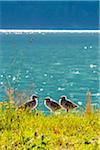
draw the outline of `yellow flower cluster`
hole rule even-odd
[[[12,108],[15,106],[13,104],[11,108],[10,105],[11,103],[9,104],[5,102],[4,103],[0,102],[0,108],[6,106],[2,104],[6,104],[9,109],[5,109],[0,112],[0,150],[7,150],[5,149],[14,150],[99,150],[99,142],[100,136],[99,138],[100,128],[100,124],[98,120],[99,112],[92,113],[88,115],[86,115],[86,113],[75,112],[71,113],[62,112],[58,114],[45,115],[45,114],[38,111],[35,111],[31,113],[23,109],[16,109],[15,112]]]

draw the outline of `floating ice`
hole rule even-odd
[[[1,78],[3,78],[3,75],[1,73]]]
[[[26,74],[25,78],[29,78],[28,74],[27,76]]]
[[[33,69],[33,67],[30,67],[30,69]]]
[[[40,91],[44,91],[44,89],[42,88],[40,88]]]
[[[97,103],[93,103],[92,106],[97,106]]]
[[[29,73],[29,70],[26,70],[26,73]]]
[[[56,62],[56,63],[53,64],[55,65],[61,65],[61,63],[60,62]]]
[[[90,63],[90,68],[95,68],[96,66],[97,65],[91,64]]]
[[[45,78],[47,75],[48,74],[44,74]]]
[[[8,75],[9,78],[11,78],[11,75]]]
[[[90,64],[90,68],[93,68],[95,66],[92,64]]]
[[[78,71],[73,71],[73,74],[80,74],[80,72]]]
[[[66,89],[64,88],[58,87],[58,91],[62,91]]]
[[[91,44],[89,48],[92,49],[92,48]]]
[[[45,35],[45,33],[42,33],[42,35]]]
[[[79,103],[77,104],[82,105],[82,102],[80,101],[77,102]]]
[[[53,75],[51,75],[50,78],[53,78]]]
[[[71,93],[69,94],[70,98],[73,98],[74,97],[73,93]]]
[[[47,82],[43,82],[44,86],[46,83]]]
[[[100,93],[95,94],[98,96],[100,96]]]
[[[72,83],[71,81],[70,86],[73,86],[73,82]]]
[[[0,29],[0,33],[10,34],[13,33],[14,34],[19,33],[20,34],[25,33],[29,34],[36,33],[100,33],[100,31],[98,30],[17,30],[19,29],[13,30],[12,29],[10,30],[4,29]]]
[[[3,85],[3,82],[0,82],[1,85]]]
[[[95,69],[93,72],[94,73],[96,73]]]
[[[84,49],[87,49],[89,47],[85,46],[84,45]]]
[[[100,93],[94,93],[96,94],[92,94],[92,96],[100,96]]]
[[[12,80],[15,81],[16,79],[15,75]]]

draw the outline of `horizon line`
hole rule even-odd
[[[47,30],[43,29],[45,30],[39,29],[0,29],[0,33],[100,33],[100,30],[62,30],[64,29],[60,30],[57,30],[53,29],[55,30],[49,29],[48,30],[46,29]]]

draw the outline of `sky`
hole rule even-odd
[[[0,1],[0,29],[56,29],[83,30],[94,30],[99,29],[99,2],[97,1]]]

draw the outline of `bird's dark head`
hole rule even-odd
[[[46,97],[44,100],[44,101],[49,102],[50,102],[50,97]]]
[[[68,98],[64,95],[59,98],[62,100],[64,100]]]
[[[34,94],[34,95],[31,96],[32,101],[33,100],[39,98],[39,96],[38,96]]]

